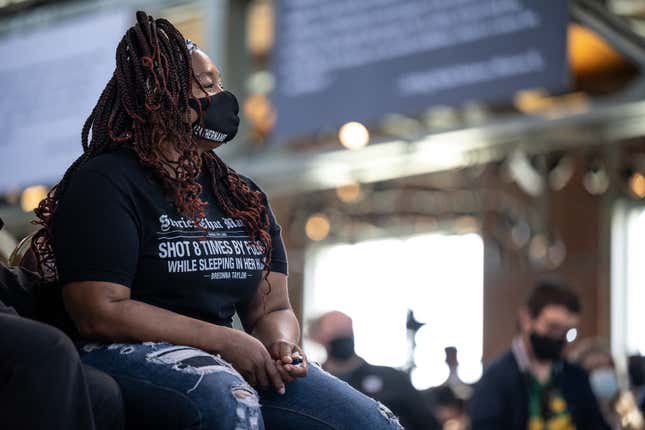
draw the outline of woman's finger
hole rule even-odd
[[[305,360],[301,364],[297,365],[287,365],[288,367],[289,375],[290,375],[295,378],[298,378],[306,376],[307,372],[307,365]]]
[[[282,361],[282,362],[286,364],[292,362],[292,360],[291,356],[294,351],[296,347],[295,345],[285,342],[280,342],[279,345],[280,345],[279,350],[279,357]]]
[[[255,377],[258,384],[261,389],[265,390],[269,388],[269,379],[267,373],[266,367],[263,362],[261,365],[259,362],[255,368]]]
[[[272,358],[275,360],[281,359],[280,353],[281,343],[283,342],[275,342],[268,347],[268,351]]]
[[[287,384],[292,383],[295,379],[289,373],[282,364],[283,363],[279,360],[277,361],[276,362],[276,367],[278,370],[283,381]]]
[[[275,388],[278,393],[282,395],[285,393],[285,383],[276,365],[272,359],[266,359],[265,364],[266,372],[270,379],[272,384]]]

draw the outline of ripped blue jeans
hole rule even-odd
[[[125,401],[127,427],[139,429],[214,430],[342,430],[402,430],[398,421],[387,408],[360,393],[311,362],[306,376],[286,386],[286,395],[280,396],[273,390],[257,393],[232,366],[220,357],[195,348],[164,343],[145,342],[128,344],[84,344],[80,350],[82,361],[110,374],[119,384]]]

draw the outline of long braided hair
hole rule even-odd
[[[217,203],[227,216],[242,219],[252,241],[263,250],[262,260],[269,292],[268,276],[270,263],[271,237],[268,232],[269,218],[261,192],[251,190],[246,182],[211,150],[199,155],[189,118],[189,101],[192,97],[193,72],[190,53],[183,35],[166,19],[155,19],[140,10],[136,15],[137,23],[126,31],[116,50],[116,69],[82,128],[82,154],[68,169],[59,183],[53,187],[35,210],[37,218],[34,223],[41,226],[33,238],[32,243],[41,276],[50,280],[58,278],[51,238],[53,216],[75,172],[87,161],[101,154],[125,147],[131,148],[143,166],[152,170],[182,215],[199,225],[207,205],[199,197],[203,187],[196,180],[203,167],[209,175]],[[167,158],[168,150],[179,154],[177,161]]]

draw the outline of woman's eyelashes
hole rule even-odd
[[[212,93],[216,93],[222,91],[223,89],[221,82],[216,83],[212,82],[208,82],[210,83],[202,84],[202,86],[207,92]]]

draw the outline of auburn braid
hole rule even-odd
[[[267,286],[267,295],[271,290],[271,285],[268,279],[271,261],[271,247],[272,243],[269,231],[270,226],[267,208],[268,203],[260,191],[251,191],[248,184],[233,169],[228,166],[213,152],[208,152],[203,155],[204,165],[209,174],[216,199],[221,209],[226,213],[234,213],[245,222],[251,242],[259,246],[263,252],[261,260],[266,271],[264,276]]]
[[[261,192],[251,190],[243,179],[211,151],[200,156],[189,119],[194,75],[184,36],[166,19],[155,19],[140,10],[136,15],[136,24],[127,30],[117,47],[115,70],[82,128],[81,139],[83,153],[67,170],[58,184],[53,187],[35,210],[36,218],[34,223],[41,226],[34,236],[32,242],[41,275],[47,279],[58,278],[52,244],[52,227],[53,217],[75,172],[87,161],[98,155],[126,147],[134,151],[140,163],[153,172],[181,214],[199,226],[207,204],[199,198],[202,188],[196,179],[204,164],[211,179],[216,200],[225,214],[242,220],[251,238],[263,251],[263,262],[267,277],[269,272],[271,243],[268,216]],[[167,153],[179,154],[176,160],[168,160]]]

